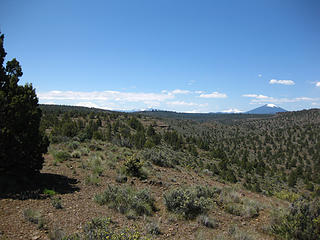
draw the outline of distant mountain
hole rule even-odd
[[[245,113],[248,114],[275,114],[279,112],[286,112],[288,111],[284,109],[275,105],[276,104],[266,104],[262,106],[254,109],[247,112]]]

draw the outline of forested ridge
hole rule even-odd
[[[226,115],[222,118],[220,114],[218,120],[199,119],[199,115],[195,114],[195,120],[191,119],[184,120],[171,118],[152,118],[152,111],[146,114],[111,112],[86,108],[49,106],[42,105],[44,115],[42,121],[42,128],[47,130],[52,142],[66,141],[75,137],[80,141],[84,141],[88,139],[95,139],[108,141],[123,147],[139,149],[151,149],[156,146],[161,147],[163,152],[171,149],[185,155],[185,158],[190,158],[188,165],[198,171],[206,171],[214,177],[235,182],[240,182],[250,190],[271,194],[282,189],[290,188],[300,191],[304,189],[318,194],[320,181],[320,158],[319,154],[320,144],[320,110],[315,109],[283,113],[271,116],[256,116],[254,119],[252,115],[240,114],[240,118],[234,115]]]

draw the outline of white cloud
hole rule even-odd
[[[50,102],[41,102],[40,100],[40,104],[52,105],[56,105],[57,103],[50,101],[52,102],[48,101]]]
[[[200,97],[203,98],[227,98],[227,95],[225,93],[213,92],[210,94],[201,94]]]
[[[271,97],[269,97],[264,95],[258,94],[260,95],[254,94],[245,94],[241,96],[246,97],[252,98],[263,99],[267,99]]]
[[[204,93],[204,91],[195,91],[196,94],[200,94]]]
[[[172,102],[167,102],[168,105],[183,106],[196,106],[201,107],[208,106],[208,104],[207,103],[203,104],[201,104],[190,102],[178,101],[174,101]]]
[[[230,109],[221,111],[224,113],[239,113],[244,112],[240,110],[235,108],[233,110],[232,108]]]
[[[290,85],[294,85],[295,83],[294,81],[290,80],[283,80],[271,79],[269,82],[269,84],[275,84]]]
[[[174,90],[170,93],[175,94],[187,94],[191,92],[189,90],[185,90],[177,89],[175,90]]]
[[[92,102],[80,102],[75,105],[78,106],[79,106],[91,108],[100,108],[100,109],[103,107],[96,105],[98,104],[96,104]]]
[[[299,98],[294,98],[298,101],[313,101],[314,99],[315,98],[305,97],[297,97]]]
[[[183,111],[185,113],[208,113],[208,111],[202,111],[198,109],[193,109],[195,110]]]
[[[319,99],[317,98],[304,97],[290,98],[276,98],[263,95],[253,94],[244,94],[243,97],[245,97],[254,98],[251,100],[251,104],[256,103],[291,103],[303,101],[316,101]]]
[[[315,85],[317,86],[315,87],[320,87],[320,80],[318,83],[317,81]]]
[[[85,92],[63,91],[52,91],[48,92],[38,93],[39,100],[74,100],[97,101],[109,101],[132,102],[155,101],[160,102],[175,98],[174,95],[167,93],[146,93],[130,92],[108,91],[103,91]]]

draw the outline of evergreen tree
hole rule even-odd
[[[0,33],[0,172],[14,172],[20,174],[27,174],[31,172],[36,172],[40,171],[44,160],[42,154],[47,151],[48,141],[39,130],[41,115],[41,111],[38,105],[38,99],[34,89],[30,83],[24,86],[18,85],[19,78],[22,76],[22,69],[19,63],[15,58],[7,63],[4,68],[4,60],[6,53],[3,47],[4,35]]]

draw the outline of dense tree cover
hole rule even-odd
[[[38,99],[34,89],[30,83],[24,86],[18,85],[19,78],[22,76],[22,69],[19,63],[15,58],[7,62],[5,68],[4,63],[6,53],[3,47],[4,37],[0,32],[0,132],[0,171],[5,172],[13,172],[21,174],[26,174],[32,172],[37,172],[42,168],[43,160],[42,154],[47,151],[48,142],[39,129],[41,117],[41,111],[38,105]]]
[[[227,125],[224,121],[203,122],[205,123],[192,121],[167,119],[167,123],[179,134],[184,136],[189,144],[196,143],[198,148],[207,152],[207,148],[203,148],[201,142],[210,147],[209,154],[213,160],[206,168],[227,180],[230,179],[225,177],[225,165],[228,169],[232,169],[237,181],[241,181],[248,189],[256,191],[264,190],[270,193],[276,191],[280,191],[282,187],[299,188],[303,188],[314,191],[319,188],[319,182],[320,136],[320,111],[316,109],[302,111],[282,113],[263,119],[241,119],[235,120],[232,116]]]
[[[160,145],[166,149],[170,148],[175,151],[182,154],[179,164],[205,172],[218,179],[233,182],[240,182],[249,190],[271,194],[280,191],[284,188],[298,189],[305,189],[315,193],[320,192],[319,182],[319,167],[320,129],[320,110],[313,110],[279,114],[272,117],[254,119],[250,116],[247,120],[242,116],[238,119],[233,115],[228,119],[213,121],[196,121],[173,119],[155,119],[147,115],[109,112],[105,111],[94,111],[84,108],[70,107],[70,111],[62,111],[57,107],[56,111],[52,111],[53,106],[49,106],[50,111],[43,107],[44,111],[43,123],[51,139],[66,140],[73,138],[83,141],[94,139],[110,142],[120,146],[138,149],[151,148]]]

